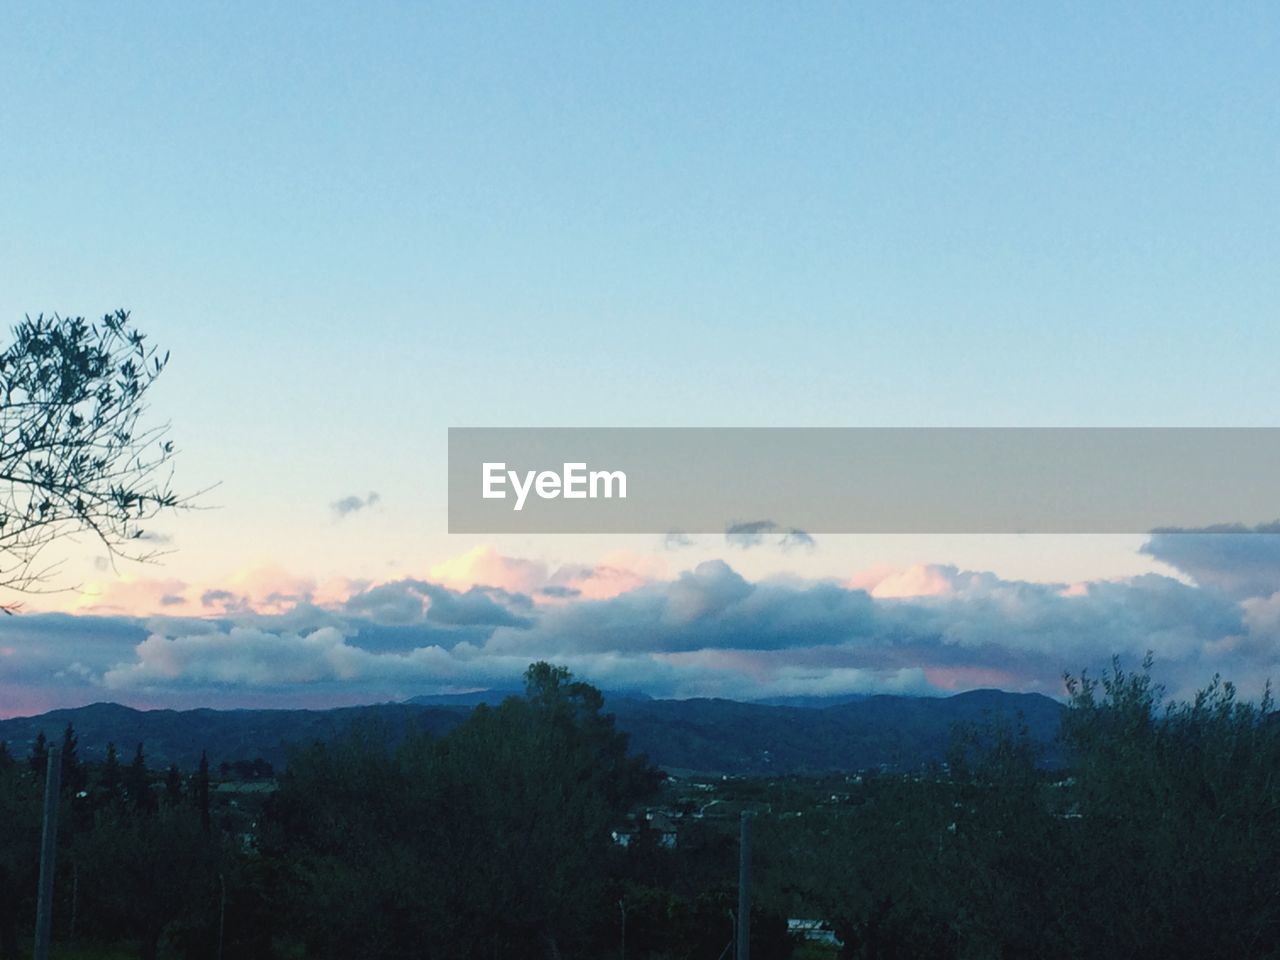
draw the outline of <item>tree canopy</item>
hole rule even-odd
[[[167,424],[145,424],[147,393],[169,360],[133,324],[127,311],[117,310],[93,324],[80,317],[29,316],[12,329],[12,342],[0,354],[0,585],[22,593],[42,589],[52,569],[42,556],[51,543],[69,534],[88,532],[114,557],[145,560],[155,553],[144,526],[160,513],[185,502],[170,486],[173,443],[167,437]]]

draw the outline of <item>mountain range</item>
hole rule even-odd
[[[850,771],[885,766],[908,770],[944,758],[956,726],[1022,721],[1050,764],[1058,760],[1056,741],[1063,705],[1043,695],[977,690],[942,698],[879,695],[854,698],[801,698],[791,702],[760,703],[717,699],[663,700],[627,693],[606,694],[606,709],[615,715],[618,728],[630,734],[632,751],[643,752],[664,769],[722,775],[774,775]],[[0,736],[15,756],[26,756],[39,731],[58,743],[68,722],[75,726],[81,758],[99,761],[112,741],[125,763],[140,742],[153,769],[173,763],[191,770],[206,750],[211,764],[263,758],[278,768],[286,763],[291,748],[318,740],[330,740],[359,725],[394,743],[410,729],[441,735],[464,721],[476,704],[499,702],[514,691],[496,690],[468,694],[418,697],[406,702],[317,710],[234,709],[138,710],[110,702],[56,710],[37,716],[0,720]]]

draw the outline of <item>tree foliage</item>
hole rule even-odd
[[[1207,957],[1272,957],[1280,948],[1280,731],[1269,693],[1257,704],[1240,703],[1231,685],[1216,678],[1189,701],[1169,701],[1152,677],[1149,658],[1138,671],[1125,671],[1117,661],[1101,678],[1067,676],[1068,706],[1061,729],[1066,768],[1041,767],[1024,731],[1014,728],[964,732],[947,774],[870,778],[853,808],[834,808],[773,825],[771,842],[781,857],[772,881],[796,909],[831,918],[845,942],[844,957],[858,957]]]
[[[444,737],[412,734],[393,747],[386,731],[369,726],[295,753],[267,807],[248,813],[249,793],[211,790],[207,757],[183,790],[179,771],[171,770],[162,793],[139,748],[129,768],[81,760],[89,787],[84,798],[65,796],[55,929],[66,935],[67,905],[77,897],[81,931],[93,939],[133,946],[140,957],[210,957],[223,928],[227,956],[455,960],[618,956],[624,915],[628,957],[650,960],[718,960],[727,945],[736,897],[736,816],[698,819],[696,802],[683,812],[675,849],[644,818],[658,774],[643,758],[630,756],[597,691],[556,666],[534,664],[523,695],[476,711]],[[808,957],[786,934],[787,916],[827,919],[843,941],[842,958],[1273,957],[1280,947],[1280,728],[1269,695],[1250,705],[1217,677],[1189,702],[1168,701],[1146,665],[1069,678],[1060,767],[1045,767],[1025,727],[998,723],[959,731],[947,766],[804,781],[730,781],[723,793],[756,810],[752,946],[760,960]],[[11,954],[32,920],[43,772],[0,752],[0,886],[18,893],[0,899],[0,956]],[[675,818],[679,787],[664,787]],[[631,839],[624,848],[610,837],[619,828]]]
[[[1139,672],[1125,672],[1117,661],[1100,679],[1067,677],[1072,702],[1062,731],[1071,751],[1080,825],[1086,830],[1091,855],[1080,857],[1076,867],[1089,909],[1082,909],[1072,925],[1084,936],[1106,934],[1118,956],[1270,956],[1280,949],[1280,757],[1280,731],[1269,688],[1258,704],[1240,702],[1233,685],[1216,677],[1189,701],[1169,701],[1150,676],[1150,657]]]
[[[12,330],[12,343],[0,353],[0,585],[19,592],[40,589],[52,568],[42,558],[46,547],[65,535],[88,531],[114,557],[145,560],[154,554],[143,527],[159,513],[184,502],[170,487],[173,444],[166,437],[168,427],[144,424],[147,393],[168,362],[168,354],[160,354],[134,325],[124,310],[105,315],[98,323],[56,316],[27,318]]]
[[[278,826],[299,894],[293,905],[299,927],[308,931],[308,954],[320,957],[552,957],[580,942],[606,899],[604,868],[611,830],[635,801],[653,788],[657,775],[644,759],[627,756],[626,736],[616,731],[597,690],[546,664],[535,664],[527,674],[526,697],[508,699],[495,708],[478,707],[466,722],[441,739],[413,735],[393,754],[377,731],[358,731],[337,745],[318,745],[291,760],[277,803]]]

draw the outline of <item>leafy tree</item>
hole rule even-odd
[[[80,865],[82,926],[106,941],[130,940],[136,943],[140,960],[156,960],[164,940],[194,926],[203,931],[202,941],[208,945],[215,928],[217,913],[217,881],[220,853],[217,841],[203,830],[197,811],[185,806],[166,806],[146,816],[118,808],[100,812],[92,832],[80,836],[75,858]]]
[[[192,790],[196,805],[200,815],[202,825],[207,832],[211,827],[210,792],[210,785],[209,766],[206,751],[202,750],[197,772],[193,781]]]
[[[130,803],[135,811],[149,813],[155,809],[155,798],[150,786],[150,778],[147,770],[143,745],[140,741],[137,745],[134,757],[125,776],[125,790]]]
[[[470,922],[472,948],[532,956],[553,955],[580,936],[593,912],[607,901],[602,855],[610,846],[610,830],[636,801],[651,793],[660,778],[644,757],[627,756],[627,736],[615,730],[613,716],[604,713],[601,693],[589,684],[574,681],[565,668],[537,662],[527,670],[525,697],[508,699],[496,708],[478,707],[467,722],[439,742],[429,765],[435,809],[450,812],[446,857],[457,873],[445,895],[450,915]]]
[[[83,770],[78,757],[78,740],[71,722],[68,722],[64,731],[60,756],[60,781],[62,790],[69,795],[74,796],[84,789],[84,779]]]
[[[1273,880],[1280,869],[1280,786],[1280,732],[1269,689],[1258,704],[1238,702],[1234,686],[1216,677],[1189,702],[1166,701],[1164,690],[1151,679],[1149,656],[1140,671],[1126,672],[1117,661],[1101,678],[1066,677],[1072,705],[1064,721],[1064,736],[1071,750],[1076,820],[1095,855],[1078,857],[1072,926],[1081,939],[1109,943],[1108,952],[1140,958],[1176,955],[1239,957],[1275,955],[1280,949],[1280,905]]]
[[[273,891],[281,900],[278,910],[306,945],[308,955],[323,958],[395,958],[436,954],[424,951],[439,907],[431,895],[436,858],[432,848],[439,829],[431,819],[410,822],[406,810],[407,780],[381,734],[358,725],[332,743],[317,743],[292,755],[259,846],[268,858],[284,863],[284,879]]]
[[[566,670],[539,664],[530,669],[525,697],[512,697],[496,708],[478,707],[464,723],[439,740],[413,735],[393,754],[377,732],[357,731],[336,744],[315,746],[290,759],[273,812],[274,829],[291,865],[294,927],[304,932],[309,955],[321,957],[544,958],[585,945],[595,916],[617,910],[606,884],[611,831],[635,801],[653,789],[658,776],[644,758],[627,756],[627,737],[615,730],[598,690],[572,679]]]
[[[47,739],[43,731],[39,731],[33,744],[31,753],[28,760],[29,766],[33,774],[38,778],[44,778],[47,769],[48,753]]]
[[[167,801],[171,804],[176,804],[181,802],[183,796],[182,789],[182,779],[180,771],[176,764],[171,764],[166,772],[165,783],[165,793]]]
[[[870,779],[858,792],[857,805],[807,809],[803,817],[781,820],[762,818],[756,828],[758,874],[762,900],[774,902],[785,915],[815,917],[830,921],[844,943],[844,958],[943,958],[959,956],[956,873],[951,826],[957,815],[955,787],[941,779],[887,775]]]
[[[40,803],[44,783],[30,776],[10,758],[10,762],[0,765],[0,959],[15,960],[18,956],[18,932],[26,933],[34,919],[34,893],[36,886],[40,829]]]
[[[99,786],[104,799],[108,804],[120,800],[121,780],[121,770],[117,750],[114,742],[108,742],[106,749],[106,756],[99,775]]]
[[[46,547],[66,534],[91,532],[113,558],[146,559],[152,555],[144,538],[144,525],[163,511],[184,503],[168,484],[173,446],[165,437],[167,426],[143,426],[147,392],[167,364],[168,354],[161,355],[133,325],[127,311],[115,311],[93,325],[82,318],[28,317],[12,329],[13,342],[0,353],[0,536],[0,586],[25,592],[41,589],[52,567],[41,559]]]
[[[1040,764],[1040,751],[1020,718],[1015,727],[1002,722],[991,724],[977,737],[971,732],[961,737],[970,750],[953,752],[951,760],[952,805],[951,820],[939,859],[945,875],[947,911],[957,939],[971,951],[1014,957],[1057,957],[1073,955],[1066,918],[1074,893],[1066,881],[1071,871],[1061,851],[1076,839],[1072,822],[1061,820],[1051,804],[1051,778]]]

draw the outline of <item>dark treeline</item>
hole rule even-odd
[[[784,896],[816,908],[833,921],[850,957],[1160,958],[1165,957],[1271,957],[1280,955],[1280,735],[1269,692],[1259,705],[1238,702],[1233,686],[1216,679],[1190,703],[1167,703],[1149,677],[1149,659],[1141,672],[1127,673],[1116,664],[1101,680],[1067,677],[1070,704],[1061,733],[1068,770],[1043,771],[1024,732],[1006,729],[958,739],[947,777],[880,778],[851,817],[817,811],[771,825],[772,875]]]
[[[218,770],[224,791],[208,771],[148,770],[143,744],[96,765],[80,763],[73,729],[64,731],[55,941],[82,956],[373,959],[608,958],[719,960],[728,944],[736,895],[736,818],[695,817],[698,806],[628,748],[594,688],[545,663],[528,671],[526,694],[476,711],[445,736],[410,735],[395,748],[372,726],[296,752],[274,790],[262,789],[273,771],[252,761]],[[1256,705],[1239,702],[1231,685],[1215,681],[1190,703],[1166,703],[1147,670],[1128,674],[1116,666],[1102,679],[1071,678],[1061,741],[1068,768],[1045,770],[1026,731],[1005,724],[959,731],[947,766],[818,780],[738,781],[714,786],[718,801],[757,811],[752,956],[760,960],[812,957],[1263,957],[1280,955],[1280,733],[1268,698]],[[30,948],[46,744],[39,740],[25,758],[0,747],[0,956],[7,960]],[[844,944],[838,951],[788,939],[787,917],[825,920]],[[635,810],[667,810],[652,822]]]

